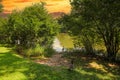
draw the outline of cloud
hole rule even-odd
[[[46,6],[55,6],[57,4],[46,4]]]
[[[30,2],[33,0],[18,0],[13,2],[17,3],[21,3]]]
[[[70,12],[70,7],[69,0],[3,0],[2,5],[3,3],[4,8],[4,12],[10,12],[15,9],[22,9],[26,7],[27,6],[33,5],[31,4],[33,3],[37,3],[41,1],[46,2],[46,6],[45,7],[47,8],[48,12],[51,12],[49,13],[54,12],[59,12],[64,11],[66,13]]]

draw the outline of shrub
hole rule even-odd
[[[14,48],[15,50],[18,54],[22,54],[22,56],[24,52],[23,51],[23,47],[19,46],[15,46]]]
[[[40,45],[36,45],[36,47],[27,49],[25,50],[24,51],[25,56],[30,57],[50,57],[56,52],[52,49],[54,48],[49,47],[45,48],[46,47],[41,47]]]
[[[37,56],[44,56],[44,48],[38,45],[34,48],[34,55]]]
[[[33,49],[31,48],[29,49],[28,49],[24,51],[25,55],[25,56],[30,57],[33,53]]]
[[[55,50],[53,48],[49,47],[50,48],[46,48],[45,51],[45,57],[51,57],[54,53],[55,55]]]
[[[25,54],[25,56],[29,57],[33,57],[42,56],[40,57],[44,56],[44,48],[38,45],[36,45],[36,47],[28,49],[27,48],[24,52]]]
[[[0,33],[4,32],[3,37],[5,37],[4,41],[7,40],[8,44],[16,45],[17,47],[17,44],[21,45],[23,47],[28,48],[33,47],[37,44],[39,44],[43,46],[51,46],[52,43],[54,39],[54,35],[55,37],[59,31],[60,27],[60,26],[55,19],[53,19],[49,13],[47,11],[42,3],[37,3],[39,4],[35,4],[31,6],[25,8],[24,10],[20,11],[16,10],[11,13],[8,17],[7,21],[5,23],[5,27],[3,27],[2,32],[1,31],[0,29]]]

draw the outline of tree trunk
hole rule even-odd
[[[83,39],[83,44],[86,50],[86,53],[90,55],[94,55],[94,53],[92,43],[89,39],[89,38],[85,36]]]
[[[116,60],[116,56],[119,49],[119,42],[118,35],[114,34],[116,35],[111,37],[107,40],[106,39],[105,47],[106,45],[107,52],[107,56],[110,61],[115,61]]]
[[[113,50],[115,49],[109,48],[112,46],[108,46],[110,47],[107,47],[107,57],[109,61],[115,61],[116,59],[116,55],[117,53]]]
[[[107,58],[111,61],[115,61],[116,60],[116,56],[118,52],[119,48],[119,40],[120,42],[119,37],[119,32],[117,28],[113,28],[115,27],[109,25],[108,27],[106,24],[104,32],[103,30],[99,28],[100,35],[101,35],[104,41],[107,52]]]

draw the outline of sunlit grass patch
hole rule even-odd
[[[0,77],[1,80],[27,80],[27,77],[21,72],[10,72],[12,73],[6,74]]]
[[[11,49],[12,48],[0,47],[0,53],[5,53],[10,51]]]
[[[103,65],[99,64],[94,61],[94,62],[89,63],[89,65],[92,69],[93,68],[100,70],[104,72],[108,72],[105,70]]]

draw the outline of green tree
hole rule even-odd
[[[6,19],[2,18],[0,18],[0,43],[3,43],[1,44],[6,43],[7,39],[6,41],[7,38],[5,37],[7,37],[6,32],[7,34],[6,29]]]
[[[41,44],[39,45],[44,46],[46,47],[51,46],[52,43],[55,35],[57,34],[59,30],[59,26],[56,20],[53,20],[51,16],[48,13],[44,7],[45,6],[41,3],[42,4],[34,4],[33,6],[27,7],[22,11],[13,11],[11,15],[8,17],[7,24],[7,29],[6,27],[7,33],[5,34],[9,35],[8,39],[9,43],[13,44],[17,44],[16,43],[20,45],[28,48],[31,47],[35,46],[37,44]]]
[[[119,16],[120,12],[120,8],[119,10],[120,4],[119,5],[120,1],[120,0],[73,0],[71,1],[72,9],[72,13],[76,15],[82,16],[83,18],[86,22],[87,23],[92,23],[92,27],[93,25],[95,30],[96,28],[96,31],[101,37],[104,41],[108,55],[108,58],[111,60],[115,60],[117,52],[118,52],[120,43],[120,14]]]
[[[60,23],[63,25],[62,30],[63,31],[68,32],[73,38],[75,47],[80,47],[84,46],[86,50],[86,53],[92,55],[93,55],[93,45],[95,41],[96,35],[95,37],[95,32],[92,31],[94,31],[93,27],[91,27],[90,23],[86,23],[82,18],[83,17],[79,15],[75,15],[74,13],[69,14],[71,15],[65,15],[59,20],[59,24]],[[93,37],[95,38],[92,38]]]
[[[0,12],[1,12],[4,10],[2,9],[3,7],[1,3],[2,0],[0,0]]]

